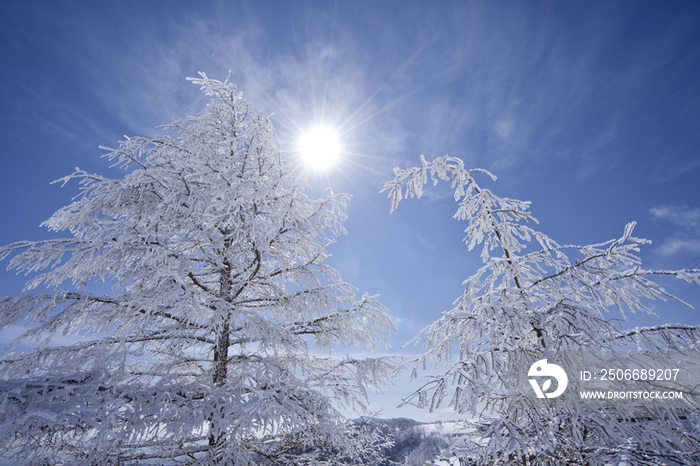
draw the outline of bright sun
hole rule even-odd
[[[340,156],[340,145],[339,138],[336,132],[328,127],[318,126],[302,134],[299,141],[299,150],[304,164],[315,170],[321,171],[330,168]]]

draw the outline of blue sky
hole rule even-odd
[[[700,268],[700,46],[700,5],[696,2],[507,2],[337,1],[186,2],[182,1],[58,2],[3,2],[0,8],[0,139],[0,244],[48,236],[38,225],[78,193],[75,183],[62,188],[48,183],[79,168],[119,176],[100,156],[99,145],[115,146],[123,135],[156,135],[156,126],[197,112],[205,102],[198,88],[184,79],[201,71],[218,80],[229,77],[261,113],[271,114],[284,148],[292,152],[299,133],[322,121],[342,133],[343,162],[323,175],[308,173],[313,194],[327,187],[352,194],[346,235],[332,248],[334,266],[362,291],[380,295],[400,330],[391,339],[397,350],[462,294],[461,283],[481,265],[477,252],[469,253],[461,242],[463,226],[451,218],[455,208],[447,187],[430,190],[422,200],[405,202],[391,216],[385,194],[378,194],[394,167],[418,165],[421,152],[428,159],[447,154],[463,158],[471,166],[489,169],[499,177],[497,183],[483,183],[503,196],[530,200],[540,229],[560,243],[594,243],[620,236],[627,221],[638,220],[637,234],[654,242],[641,253],[647,268]],[[661,317],[632,316],[629,325],[670,322],[700,323],[697,311],[658,302],[652,306]],[[397,397],[408,395],[410,385],[401,380],[398,389],[376,402],[389,415],[421,415],[392,409]],[[0,296],[19,294],[25,279],[4,271],[0,271]],[[668,281],[669,289],[700,308],[700,292],[687,285]]]

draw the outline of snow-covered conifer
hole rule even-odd
[[[569,374],[578,374],[582,360],[600,355],[602,350],[636,349],[632,357],[642,354],[652,359],[651,367],[668,369],[682,357],[689,364],[699,361],[700,326],[670,324],[641,328],[624,329],[625,311],[648,311],[645,300],[674,298],[654,278],[667,275],[700,285],[700,270],[650,270],[642,268],[637,252],[649,241],[632,236],[635,223],[627,224],[621,238],[586,246],[562,245],[530,226],[537,223],[529,211],[529,202],[500,197],[478,184],[476,177],[496,178],[486,170],[467,170],[461,159],[444,156],[428,162],[421,155],[421,166],[395,170],[395,178],[385,184],[393,211],[404,197],[420,197],[428,181],[451,180],[458,208],[454,218],[466,221],[465,242],[469,249],[480,246],[484,265],[463,283],[466,289],[455,305],[416,337],[416,343],[422,341],[425,353],[415,362],[414,375],[430,361],[443,369],[405,401],[435,410],[443,401],[462,414],[479,450],[479,464],[579,464],[583,465],[652,464],[700,464],[700,411],[692,395],[699,392],[687,379],[670,385],[685,395],[682,399],[641,404],[633,399],[613,401],[577,399],[576,395],[541,401],[530,392],[515,390],[524,355],[555,355]],[[609,318],[610,308],[619,309],[622,319]]]
[[[54,232],[69,232],[66,238],[19,242],[0,248],[0,259],[10,257],[9,269],[32,275],[23,296],[0,299],[0,329],[27,323],[28,329],[14,343],[33,341],[34,351],[6,353],[0,361],[0,455],[21,464],[336,464],[367,460],[376,452],[375,438],[341,416],[336,404],[363,404],[369,390],[386,385],[394,361],[380,358],[333,357],[330,350],[336,346],[372,349],[376,343],[386,344],[385,333],[394,327],[377,298],[366,294],[357,301],[355,288],[348,284],[326,263],[327,249],[343,231],[347,195],[331,194],[316,200],[304,195],[306,180],[282,152],[270,120],[255,111],[231,85],[202,76],[193,80],[211,100],[198,115],[171,123],[162,137],[129,137],[104,155],[126,174],[115,179],[77,169],[59,182],[79,181],[82,193],[43,224]],[[112,284],[111,294],[90,292],[96,282]],[[54,336],[71,335],[74,343],[56,346]]]

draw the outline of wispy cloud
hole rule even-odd
[[[654,218],[669,221],[675,225],[688,230],[697,230],[700,225],[700,207],[676,206],[660,206],[650,209],[650,213]]]
[[[693,157],[686,159],[680,161],[678,157],[665,154],[656,161],[654,168],[652,181],[655,183],[663,183],[674,179],[700,166],[700,157]]]
[[[690,254],[694,256],[700,255],[700,238],[685,238],[678,236],[674,236],[666,239],[659,248],[660,254],[668,256],[678,254]]]
[[[700,207],[676,206],[658,206],[649,210],[653,218],[669,222],[680,229],[677,232],[664,240],[658,250],[662,255],[669,256],[679,254],[683,254],[700,255]]]

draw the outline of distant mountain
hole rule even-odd
[[[444,436],[434,429],[427,429],[424,423],[408,418],[401,418],[388,419],[370,418],[363,418],[358,421],[366,424],[373,425],[392,440],[393,445],[383,451],[385,461],[381,466],[400,464],[410,466],[423,466],[427,461],[439,458],[449,445]]]

